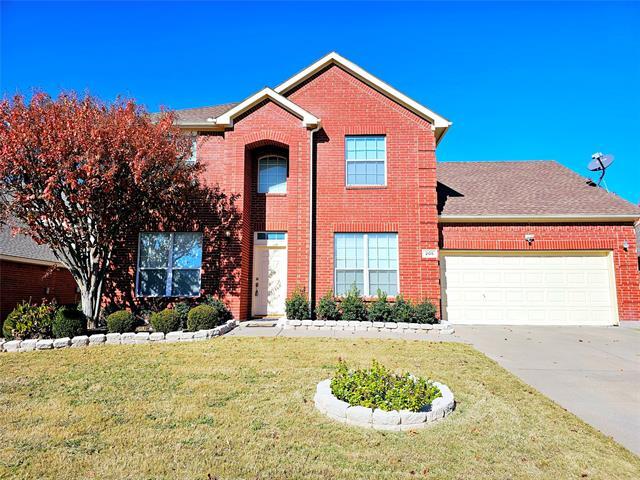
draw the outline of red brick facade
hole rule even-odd
[[[0,260],[0,308],[0,319],[4,319],[18,303],[30,300],[38,304],[42,299],[55,300],[59,305],[78,303],[80,294],[76,293],[76,283],[68,270],[61,268],[51,270],[50,266],[28,263]]]
[[[540,250],[613,250],[620,316],[622,320],[640,318],[640,295],[633,225],[550,224],[546,225],[439,225],[436,186],[436,141],[431,124],[333,64],[285,94],[297,105],[321,119],[323,127],[314,134],[313,152],[314,166],[313,292],[316,300],[334,286],[334,234],[340,232],[397,232],[399,253],[399,291],[406,297],[416,300],[428,298],[438,305],[441,297],[438,259],[421,259],[421,249]],[[268,99],[234,119],[233,128],[223,132],[201,133],[198,142],[198,161],[206,165],[205,180],[210,185],[217,185],[228,195],[240,195],[237,210],[243,226],[232,234],[234,241],[221,241],[222,232],[205,238],[205,250],[202,274],[202,292],[225,296],[236,318],[245,319],[251,316],[253,233],[262,230],[286,231],[288,235],[287,290],[309,285],[310,193],[310,131],[302,126],[300,119]],[[345,187],[345,136],[358,134],[385,135],[387,147],[387,185],[383,187]],[[284,155],[289,162],[286,194],[257,194],[257,160],[262,154]],[[133,294],[137,232],[132,232],[131,242],[114,258],[121,290]],[[219,256],[215,262],[206,254],[207,246],[214,243]],[[537,239],[530,248],[523,240],[524,233],[534,233]],[[204,216],[202,222],[215,224],[215,218]],[[630,243],[629,252],[622,249],[623,239]],[[220,258],[231,258],[221,267]]]

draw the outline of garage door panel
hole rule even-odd
[[[467,255],[447,255],[442,258],[444,307],[447,319],[453,323],[522,324],[556,325],[569,324],[608,325],[615,323],[615,307],[610,289],[610,263],[608,257],[603,255],[570,255],[564,256],[506,255],[502,256],[486,255],[471,256]]]

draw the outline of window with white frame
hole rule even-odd
[[[184,162],[188,165],[192,165],[196,164],[197,160],[197,134],[194,134],[190,137],[192,138],[191,157]]]
[[[398,244],[397,233],[336,233],[334,240],[334,259],[335,291],[336,295],[345,295],[354,284],[362,296],[375,296],[378,289],[393,297],[398,294]]]
[[[258,193],[286,193],[287,175],[287,159],[281,156],[269,155],[258,158]]]
[[[186,297],[192,297],[200,295],[202,256],[202,234],[197,232],[146,232],[139,235],[139,245],[137,287],[136,291],[138,296],[161,297],[165,296]]]
[[[345,143],[346,175],[346,186],[378,186],[386,184],[386,136],[345,136]]]

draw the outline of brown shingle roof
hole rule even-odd
[[[21,234],[12,235],[11,230],[12,226],[20,226],[19,222],[11,217],[6,224],[0,226],[0,255],[5,255],[11,257],[17,257],[25,259],[52,262],[58,262],[50,249],[47,245],[39,245],[29,236]]]
[[[437,164],[438,198],[438,208],[441,215],[485,216],[498,215],[577,215],[636,215],[640,217],[639,207],[601,188],[589,185],[588,179],[554,161],[502,161],[500,162],[443,162]]]
[[[215,118],[237,105],[237,103],[226,103],[228,104],[217,105],[177,110],[173,110],[176,115],[179,122],[198,123],[206,123],[207,118]],[[153,113],[151,117],[157,117],[160,113]]]

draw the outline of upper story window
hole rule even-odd
[[[174,233],[162,232],[146,232],[139,235],[138,271],[136,292],[138,296],[160,297],[169,296],[180,296],[192,297],[200,295],[202,256],[202,234],[198,232],[178,232]]]
[[[361,294],[367,296],[372,296],[377,294],[378,289],[390,296],[395,296],[398,292],[398,244],[397,233],[335,233],[334,245],[335,293],[344,296],[354,284]]]
[[[192,137],[192,141],[191,156],[186,162],[187,165],[195,165],[197,161],[197,135],[193,133]]]
[[[258,193],[286,193],[287,179],[287,159],[281,156],[269,155],[258,158]]]
[[[386,186],[386,136],[345,136],[345,143],[346,175],[346,186]]]

